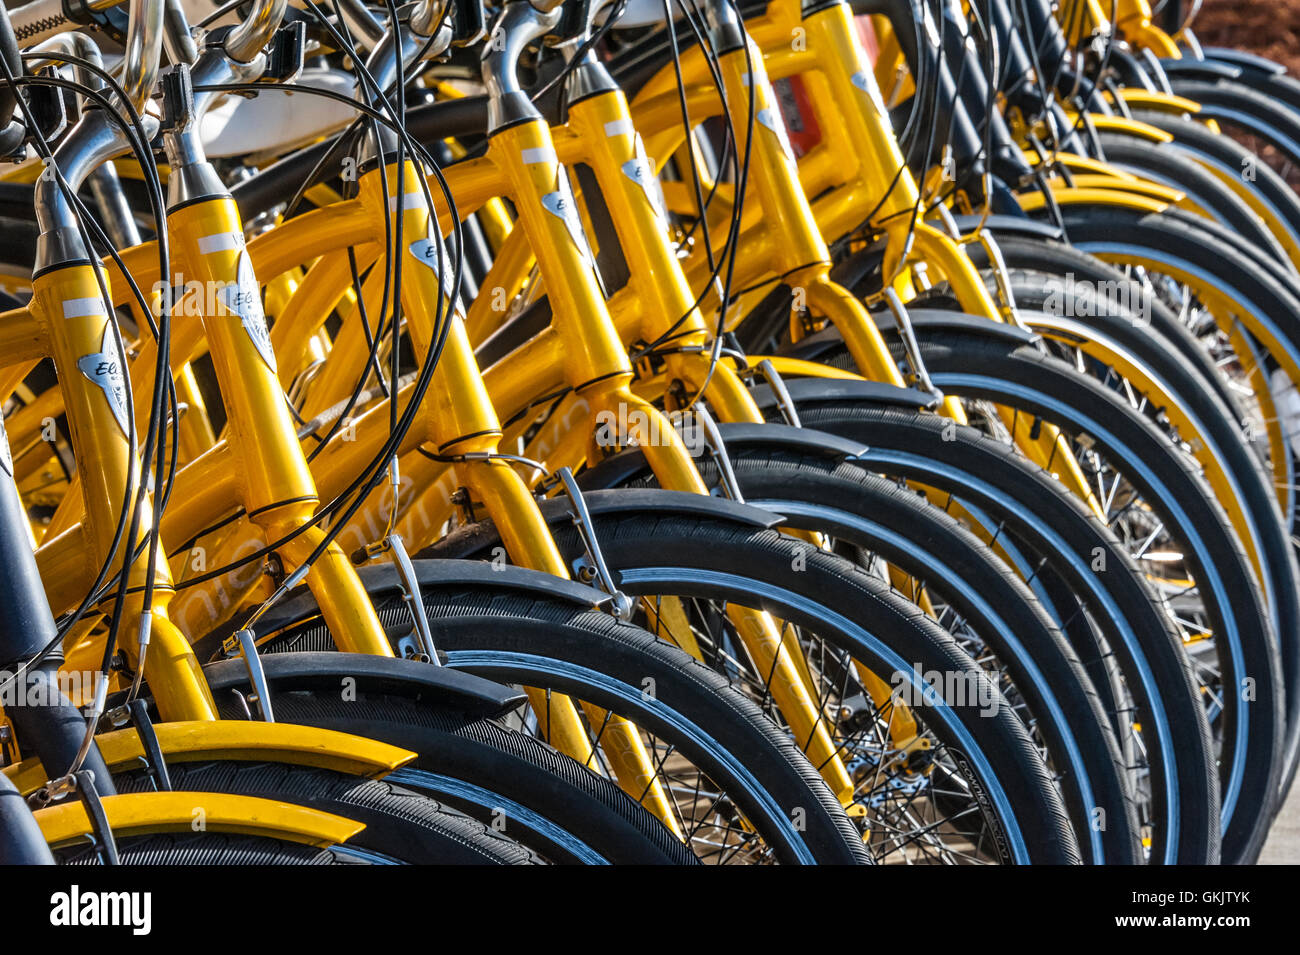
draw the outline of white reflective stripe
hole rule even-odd
[[[107,311],[101,298],[97,297],[89,297],[64,300],[63,305],[64,318],[72,318],[107,315]]]
[[[411,192],[403,195],[403,200],[402,207],[405,212],[414,209],[423,209],[427,208],[422,192]],[[389,200],[389,210],[397,210],[397,196],[390,195]]]
[[[549,162],[553,163],[558,161],[554,149],[545,146],[525,149],[521,151],[521,158],[524,164],[528,164],[545,163]]]
[[[198,244],[199,253],[205,255],[223,251],[235,250],[243,247],[245,243],[244,237],[241,233],[225,232],[198,238]]]
[[[631,119],[625,118],[608,122],[604,125],[604,131],[607,138],[622,135],[630,135],[635,133],[635,128]]]

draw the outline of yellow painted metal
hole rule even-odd
[[[1196,114],[1200,112],[1199,104],[1187,98],[1155,91],[1141,90],[1130,88],[1125,88],[1120,91],[1126,104],[1131,108],[1138,108],[1167,113],[1173,115]]]
[[[178,424],[179,440],[179,461],[182,465],[196,458],[215,443],[216,437],[212,429],[205,401],[199,388],[193,366],[187,362],[174,376],[178,404],[183,406]]]
[[[362,737],[314,727],[252,721],[216,720],[161,723],[154,724],[160,750],[168,762],[231,761],[271,761],[276,763],[316,767],[355,776],[378,779],[416,758],[417,753]],[[95,741],[107,767],[114,772],[138,768],[147,753],[135,729],[124,729],[98,735]],[[25,796],[42,786],[50,778],[39,760],[33,757],[3,770]]]
[[[258,836],[324,848],[345,843],[365,828],[363,824],[335,815],[274,800],[228,794],[195,792],[153,792],[109,796],[103,799],[102,804],[108,824],[118,838],[159,833],[205,831]],[[81,801],[71,801],[35,811],[35,817],[48,843],[56,848],[86,840],[94,833],[85,808]]]
[[[1109,116],[1098,114],[1090,114],[1090,121],[1098,131],[1118,132],[1133,136],[1155,143],[1167,143],[1173,141],[1174,137],[1164,130],[1146,123],[1123,116]]]
[[[1073,188],[1053,183],[1051,192],[1058,205],[1087,205],[1108,206],[1144,212],[1157,213],[1168,208],[1170,203],[1138,195],[1129,190],[1099,187],[1083,188]],[[1032,213],[1045,207],[1045,200],[1041,193],[1030,193],[1020,198],[1020,204],[1025,211]]]
[[[225,406],[239,502],[272,541],[296,533],[279,551],[287,560],[286,571],[306,561],[324,539],[324,531],[315,526],[298,533],[311,519],[319,500],[286,403],[272,355],[263,354],[263,343],[269,341],[261,313],[260,291],[244,247],[243,230],[234,201],[226,197],[186,205],[170,213],[167,221],[177,256],[192,280],[223,295],[208,294],[202,319]],[[340,650],[392,657],[391,645],[352,565],[336,542],[331,542],[311,566],[306,579]],[[230,291],[236,291],[239,308],[232,307]]]

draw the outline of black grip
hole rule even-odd
[[[478,42],[486,32],[486,16],[483,0],[455,0],[452,18],[453,32],[452,44],[460,48]]]
[[[10,72],[16,77],[22,75],[23,69],[17,40],[7,10],[0,4],[0,56],[3,56]],[[7,125],[12,118],[17,104],[16,92],[5,82],[0,89],[0,126]]]

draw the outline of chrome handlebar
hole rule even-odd
[[[232,31],[225,40],[224,47],[227,54],[238,62],[245,63],[251,62],[269,41],[279,28],[283,20],[288,4],[288,0],[258,0],[251,15]]]
[[[129,21],[121,83],[127,98],[137,111],[141,110],[152,92],[160,64],[165,6],[163,0],[129,0]]]

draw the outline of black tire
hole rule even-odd
[[[1294,276],[1280,275],[1265,258],[1248,256],[1216,224],[1180,214],[1177,210],[1149,214],[1112,207],[1064,205],[1061,210],[1070,243],[1081,250],[1106,259],[1107,253],[1122,258],[1134,250],[1163,267],[1185,269],[1240,300],[1271,333],[1274,340],[1263,342],[1268,349],[1285,348],[1296,354],[1300,349],[1300,300],[1295,293]]]
[[[321,848],[283,840],[237,834],[184,832],[180,833],[161,833],[123,838],[117,844],[119,862],[123,865],[162,866],[202,865],[253,866],[356,864],[387,863],[391,861],[342,846]],[[55,862],[62,865],[99,865],[103,862],[92,845],[80,845],[54,849]]]
[[[408,864],[485,865],[540,864],[542,859],[506,835],[425,795],[395,785],[386,779],[363,779],[320,768],[272,762],[213,760],[200,762],[172,762],[168,768],[173,790],[201,793],[230,793],[292,803],[364,823],[365,828],[347,843]],[[142,770],[113,775],[120,793],[154,791],[153,777]]]
[[[1186,398],[1202,420],[1209,422],[1226,417],[1238,432],[1242,427],[1243,412],[1214,364],[1188,328],[1161,299],[1143,295],[1140,286],[1115,267],[1067,244],[1001,233],[997,237],[1017,302],[1032,312],[1056,300],[1065,308],[1068,289],[1061,289],[1059,300],[1050,298],[1058,286],[1049,281],[1073,278],[1076,290],[1085,285],[1095,289],[1116,288],[1114,301],[1095,294],[1087,309],[1074,304],[1076,314],[1087,317],[1089,324],[1147,361],[1166,382],[1191,382]],[[991,288],[994,281],[983,245],[967,246],[967,252],[973,263],[984,271]],[[959,312],[960,304],[950,297],[947,302],[927,296],[926,301]],[[1146,315],[1136,314],[1128,302],[1145,306]]]
[[[1255,687],[1253,702],[1244,707],[1238,693],[1226,693],[1222,739],[1235,761],[1224,760],[1224,819],[1223,853],[1225,862],[1252,862],[1259,853],[1270,824],[1280,770],[1284,727],[1278,646],[1248,563],[1225,514],[1176,448],[1108,390],[1034,348],[972,333],[936,332],[922,338],[922,352],[937,386],[957,395],[995,401],[1041,417],[1071,432],[1086,434],[1125,475],[1184,544],[1184,559],[1197,583],[1216,641],[1224,687]]]
[[[841,544],[875,553],[936,593],[971,628],[986,654],[989,648],[1007,670],[1054,759],[1053,775],[1061,788],[1084,859],[1097,864],[1133,864],[1142,860],[1136,809],[1110,722],[1078,657],[1027,588],[980,540],[941,510],[924,502],[914,491],[874,476],[849,461],[790,449],[780,443],[752,436],[734,437],[734,429],[720,425],[735,475],[746,502],[783,515],[783,526],[826,533]],[[616,474],[619,486],[657,486],[640,451],[630,451],[583,476],[586,486],[606,486],[601,472]],[[707,485],[716,486],[719,470],[710,456],[696,459]]]
[[[416,698],[358,691],[355,699],[344,702],[339,694],[307,689],[276,689],[276,715],[283,720],[360,735],[408,748],[420,756],[388,777],[405,788],[429,794],[484,823],[503,826],[509,836],[543,855],[548,861],[567,864],[697,865],[695,855],[655,818],[612,783],[531,736],[505,728],[492,720],[471,717]],[[223,716],[233,715],[234,708],[222,695]]]
[[[709,670],[675,648],[634,627],[563,600],[537,594],[438,585],[436,570],[421,589],[439,650],[446,653],[449,664],[505,682],[556,690],[624,717],[670,741],[726,793],[750,821],[778,861],[794,863],[858,864],[871,861],[857,832],[828,788],[794,744],[767,721],[759,709]],[[334,645],[308,594],[277,606],[258,627],[269,638],[266,649],[327,650]],[[399,587],[395,582],[370,588],[380,618],[399,635],[409,618]],[[381,709],[362,712],[346,725],[374,729],[391,718]],[[302,701],[307,719],[344,728],[337,718],[311,714],[312,701]],[[521,802],[530,797],[511,790],[507,779],[496,790]],[[658,690],[653,698],[644,698],[642,680],[652,677]],[[437,750],[429,753],[429,765],[437,766]],[[791,822],[796,809],[803,829]]]
[[[1202,162],[1211,163],[1230,175],[1241,176],[1244,169],[1253,168],[1255,178],[1246,180],[1255,192],[1271,209],[1289,231],[1293,242],[1300,245],[1300,200],[1286,181],[1248,149],[1229,137],[1215,133],[1202,124],[1186,117],[1151,111],[1134,110],[1134,118],[1174,135],[1173,147],[1190,155]]]
[[[1087,613],[1073,612],[1057,622],[1075,640],[1077,623],[1091,620],[1107,643],[1133,697],[1151,765],[1154,817],[1166,823],[1151,833],[1151,859],[1157,862],[1214,863],[1219,860],[1219,795],[1207,723],[1179,637],[1143,577],[1113,535],[1064,488],[1001,442],[936,416],[919,413],[899,404],[885,404],[816,382],[788,381],[804,425],[832,432],[861,443],[859,464],[894,479],[915,480],[951,495],[988,521],[1001,546],[1013,546],[1036,583],[1056,578]],[[1097,650],[1085,646],[1086,635],[1075,647],[1086,666],[1096,662]],[[779,412],[769,394],[757,394],[770,419],[779,421]],[[1094,562],[1104,562],[1105,573],[1093,571]]]
[[[1181,454],[1144,419],[1105,388],[1035,348],[996,334],[982,333],[973,325],[965,331],[919,328],[922,354],[937,386],[961,397],[989,400],[1054,423],[1072,434],[1085,434],[1140,491],[1148,506],[1176,533],[1202,597],[1211,631],[1218,635],[1216,647],[1224,687],[1255,687],[1260,692],[1247,707],[1236,693],[1223,693],[1224,717],[1219,739],[1225,745],[1221,783],[1225,796],[1224,860],[1250,862],[1257,856],[1271,821],[1271,811],[1282,767],[1281,751],[1285,729],[1277,643],[1256,589],[1252,570],[1221,508]]]
[[[919,609],[889,592],[888,587],[844,560],[769,530],[697,514],[673,512],[673,499],[695,501],[693,496],[653,491],[664,504],[627,513],[593,513],[593,524],[607,563],[624,591],[635,596],[660,594],[722,601],[765,610],[814,634],[878,672],[910,680],[914,671],[959,674],[983,687],[987,678],[954,641]],[[989,821],[1001,829],[1008,860],[1071,863],[1080,859],[1066,813],[1025,730],[1009,706],[996,706],[994,716],[967,700],[925,706],[926,723],[945,746],[954,748],[974,774],[969,783],[999,797],[1000,815]],[[496,538],[490,525],[480,524],[437,545],[436,552],[470,555],[490,551]],[[576,560],[583,547],[571,525],[558,522],[552,526],[561,552]],[[792,574],[792,548],[805,559],[801,570]],[[724,678],[695,663],[714,682]],[[490,669],[481,674],[501,680],[505,675]]]
[[[1231,291],[1234,298],[1249,303],[1253,312],[1272,326],[1274,340],[1260,342],[1271,354],[1280,348],[1300,359],[1300,300],[1292,296],[1280,278],[1257,266],[1238,250],[1223,244],[1208,246],[1198,228],[1174,215],[1139,215],[1115,209],[1062,209],[1072,240],[1085,250],[1095,252],[1137,245],[1147,248],[1158,259],[1210,276],[1216,286]],[[1294,564],[1277,553],[1277,542],[1270,542],[1265,556],[1276,575],[1271,591],[1275,604],[1276,636],[1281,650],[1288,694],[1286,740],[1283,751],[1284,771],[1278,782],[1287,788],[1300,762],[1300,682],[1300,608],[1296,607]],[[1248,501],[1259,528],[1266,528],[1265,506],[1253,493]],[[1252,478],[1244,464],[1236,473],[1243,483]],[[1231,448],[1225,434],[1223,447]]]
[[[1106,288],[1125,281],[1122,273],[1069,246],[1005,235],[998,240],[1009,267],[1012,290],[1022,315],[1032,329],[1035,312],[1050,308],[1053,314],[1086,316],[1086,324],[1136,357],[1198,423],[1198,430],[1220,460],[1247,515],[1268,582],[1268,602],[1282,657],[1282,680],[1286,695],[1286,732],[1278,797],[1285,795],[1300,763],[1300,646],[1300,573],[1289,533],[1283,525],[1270,477],[1245,440],[1240,413],[1220,400],[1223,384],[1204,352],[1181,323],[1162,320],[1163,303],[1150,300],[1145,318],[1122,307],[1123,296],[1114,302],[1094,293],[1085,304],[1073,301],[1081,287]],[[795,348],[798,355],[851,369],[853,364],[834,333]],[[1088,362],[1085,366],[1109,386],[1122,381],[1116,372]],[[960,306],[952,297],[927,295],[926,303],[959,312]],[[975,264],[988,266],[981,246],[970,249]],[[924,338],[926,321],[922,316],[917,324]],[[1149,413],[1158,415],[1162,408],[1154,405]]]
[[[1286,691],[1286,737],[1283,749],[1283,768],[1279,784],[1280,798],[1289,788],[1300,761],[1300,649],[1300,572],[1290,538],[1262,463],[1246,443],[1239,421],[1215,398],[1196,369],[1141,323],[1132,324],[1123,316],[1096,310],[1089,322],[1106,333],[1117,332],[1116,338],[1160,378],[1165,387],[1199,423],[1199,430],[1223,465],[1234,487],[1234,493],[1252,521],[1253,537],[1269,581],[1269,601],[1275,633],[1280,641],[1283,686]],[[1032,326],[1034,310],[1042,308],[1055,295],[1069,295],[1054,279],[1041,273],[1012,272],[1012,282],[1016,298]],[[1109,369],[1099,369],[1104,384],[1118,377]]]
[[[1271,256],[1286,269],[1293,268],[1279,242],[1244,201],[1192,158],[1142,138],[1104,130],[1097,135],[1106,162],[1120,169],[1185,193],[1220,224],[1237,232],[1241,238]]]
[[[1234,80],[1222,78],[1212,80],[1179,76],[1175,73],[1171,78],[1171,86],[1176,94],[1195,101],[1202,106],[1197,117],[1214,119],[1229,130],[1239,130],[1268,143],[1293,166],[1300,166],[1300,114],[1286,104]]]

